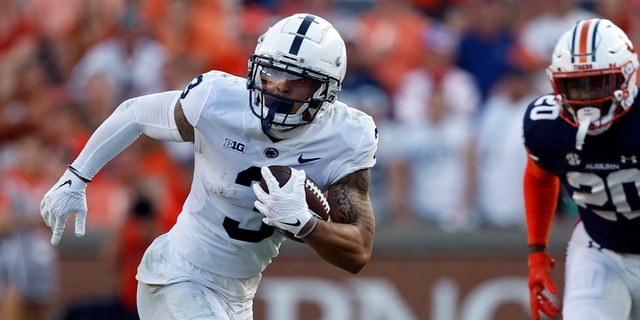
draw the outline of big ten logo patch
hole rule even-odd
[[[238,152],[243,154],[246,148],[245,144],[242,143],[228,138],[225,138],[223,145],[223,146]]]

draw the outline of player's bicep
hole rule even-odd
[[[185,116],[184,111],[181,104],[179,100],[178,100],[175,106],[174,111],[174,115],[177,127],[181,136],[184,141],[194,142],[194,129]]]

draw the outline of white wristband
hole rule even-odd
[[[314,220],[312,225],[304,234],[300,235],[296,235],[296,238],[301,239],[303,239],[309,236],[316,228],[318,224],[318,217],[315,215],[313,215]]]

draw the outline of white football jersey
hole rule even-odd
[[[171,244],[179,253],[196,266],[210,272],[234,278],[246,278],[260,273],[278,253],[279,247],[285,238],[271,227],[262,223],[263,215],[254,208],[255,195],[250,185],[260,180],[260,167],[274,164],[290,166],[305,171],[323,190],[345,176],[358,170],[372,167],[375,163],[375,154],[377,147],[377,132],[373,120],[366,114],[337,101],[326,113],[320,115],[297,136],[274,143],[262,132],[259,119],[252,113],[245,79],[217,71],[212,71],[195,78],[183,92],[180,101],[187,119],[195,127],[195,167],[191,191],[178,218],[177,222],[168,235]]]

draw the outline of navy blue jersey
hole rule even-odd
[[[601,134],[593,136],[587,135],[582,151],[576,149],[576,128],[559,117],[559,109],[552,95],[545,95],[532,102],[528,107],[523,120],[524,143],[532,157],[540,167],[557,175],[578,206],[580,216],[589,235],[602,246],[615,251],[627,253],[640,253],[640,106],[633,106],[629,112],[615,121],[609,129]]]

